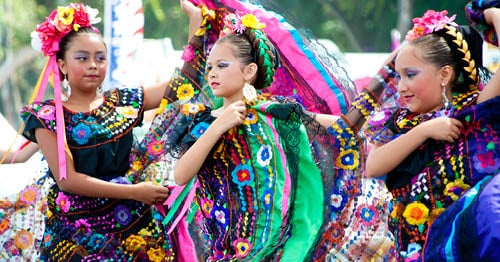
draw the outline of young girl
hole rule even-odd
[[[22,190],[15,205],[6,200],[2,219],[2,257],[12,259],[22,258],[31,260],[58,261],[106,260],[133,261],[170,261],[175,259],[178,251],[171,241],[176,235],[167,236],[153,217],[152,204],[164,202],[170,191],[149,177],[126,176],[130,166],[129,159],[134,138],[131,130],[142,123],[144,111],[158,107],[163,95],[175,100],[177,95],[164,82],[147,88],[137,87],[128,87],[102,92],[102,83],[106,75],[107,65],[107,50],[103,38],[92,25],[100,20],[96,16],[98,11],[79,3],[55,9],[32,35],[35,43],[49,59],[43,75],[44,79],[38,97],[42,97],[49,73],[53,73],[54,99],[33,102],[23,108],[22,114],[25,124],[23,136],[38,144],[49,165],[48,176]],[[186,63],[186,68],[193,68]],[[64,80],[60,84],[59,77]]]
[[[273,76],[279,64],[278,52],[262,30],[265,26],[252,14],[224,12],[222,18],[201,8],[198,12],[204,15],[202,20],[216,22],[210,25],[204,24],[200,27],[201,37],[209,35],[208,29],[217,31],[217,25],[224,24],[223,36],[215,42],[206,59],[207,75],[193,79],[186,77],[180,90],[187,94],[207,91],[202,85],[206,79],[212,94],[223,99],[221,106],[197,103],[190,96],[169,105],[154,119],[153,124],[160,132],[150,131],[144,141],[166,140],[160,150],[178,158],[174,168],[174,176],[177,183],[193,189],[189,192],[183,191],[178,196],[193,197],[200,209],[202,234],[198,247],[205,260],[220,260],[267,261],[271,260],[298,261],[342,258],[381,257],[387,254],[392,240],[383,227],[385,219],[378,213],[383,211],[383,200],[356,202],[362,187],[361,177],[358,170],[363,156],[357,130],[376,103],[378,91],[382,90],[376,79],[372,84],[379,90],[372,93],[368,90],[353,102],[353,107],[342,117],[306,112],[300,104],[288,98],[271,96],[260,91],[273,83]],[[199,48],[187,47],[192,59],[203,65],[207,46],[199,47],[205,38],[193,38],[191,44]],[[369,243],[376,228],[380,236],[371,247]],[[172,204],[174,212],[186,210],[189,204],[183,206]],[[357,232],[362,232],[363,239],[352,239]],[[364,217],[359,222],[354,216]],[[377,183],[365,186],[375,188]]]
[[[395,200],[389,223],[397,240],[397,247],[402,258],[419,259],[428,229],[436,217],[464,192],[490,174],[495,174],[498,170],[498,161],[494,160],[500,153],[496,142],[499,129],[496,106],[500,92],[500,74],[496,74],[485,87],[483,91],[479,91],[482,66],[482,43],[480,35],[469,27],[460,27],[453,22],[454,16],[446,17],[446,11],[438,12],[430,10],[425,13],[423,17],[414,19],[415,26],[407,35],[408,44],[400,49],[395,62],[398,84],[398,93],[405,106],[399,109],[391,115],[384,112],[375,115],[369,130],[379,130],[372,138],[376,142],[366,161],[366,171],[369,176],[377,177],[387,174],[386,183]],[[383,128],[374,128],[375,123],[384,123]]]

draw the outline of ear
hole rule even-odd
[[[454,71],[453,67],[449,65],[444,65],[446,66],[441,67],[440,72],[440,77],[443,83],[444,83],[448,86],[450,85],[454,75]]]
[[[257,64],[253,62],[245,66],[243,73],[244,73],[244,77],[245,81],[249,81],[251,80],[253,81],[256,77],[257,72],[258,68]]]
[[[65,61],[62,59],[58,59],[57,61],[58,67],[61,73],[63,74],[67,74],[67,69]]]

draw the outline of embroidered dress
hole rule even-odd
[[[122,261],[159,261],[172,260],[176,252],[164,237],[163,232],[153,217],[152,207],[138,201],[102,198],[92,198],[61,191],[57,184],[53,184],[48,191],[46,209],[40,211],[46,214],[45,232],[42,239],[36,239],[42,251],[40,258],[43,261],[101,261],[105,260]],[[129,156],[133,141],[132,128],[142,123],[143,111],[143,88],[125,88],[105,92],[102,105],[89,112],[78,113],[64,108],[67,142],[73,156],[76,171],[104,180],[116,183],[131,184],[134,178],[125,176],[129,166]],[[26,123],[24,133],[27,138],[36,142],[34,132],[36,128],[45,128],[55,133],[55,113],[53,99],[48,101],[30,104],[23,109],[22,116]]]
[[[440,214],[467,191],[486,177],[498,173],[500,166],[500,155],[498,133],[500,129],[498,105],[500,97],[475,105],[477,91],[466,95],[454,95],[454,112],[452,117],[461,121],[464,126],[458,140],[453,143],[447,143],[440,141],[428,140],[412,153],[396,168],[387,174],[386,183],[393,196],[393,205],[389,221],[390,227],[396,238],[396,244],[402,258],[410,260],[421,260],[422,249],[425,242],[429,227],[437,218],[444,221],[453,221],[454,213],[450,212],[443,216]],[[407,108],[401,108],[391,115],[382,111],[375,115],[369,123],[371,132],[370,136],[380,142],[387,141],[405,133],[421,122],[437,116],[439,111],[422,116],[412,113]],[[428,240],[438,245],[440,241],[429,236]],[[386,123],[383,128],[376,128],[377,124]],[[430,252],[439,252],[435,248],[429,247]],[[440,232],[440,228],[436,228],[436,232]]]

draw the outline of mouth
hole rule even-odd
[[[213,88],[215,88],[220,85],[218,82],[213,82],[209,84],[211,85],[210,86]]]

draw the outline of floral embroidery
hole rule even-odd
[[[91,227],[89,223],[84,219],[79,219],[75,221],[75,228],[79,228],[83,229],[83,232],[87,234],[87,233],[91,233]]]
[[[70,209],[71,204],[69,198],[62,192],[58,192],[57,198],[55,200],[58,207],[62,212],[67,213]]]
[[[115,209],[115,219],[120,225],[125,226],[129,224],[132,220],[132,215],[130,211],[126,206],[122,205],[118,205]]]
[[[192,129],[191,134],[194,137],[198,139],[199,138],[205,133],[209,126],[209,124],[205,122],[200,122]]]
[[[143,249],[146,244],[146,240],[141,237],[137,235],[130,235],[125,241],[126,250],[130,252],[134,252]]]
[[[189,62],[193,60],[196,56],[196,51],[192,45],[187,45],[186,47],[185,45],[183,52],[181,56],[181,59],[186,62]]]
[[[232,181],[240,186],[243,186],[248,185],[254,181],[254,174],[252,170],[252,167],[248,165],[238,165],[232,172]]]
[[[26,188],[20,193],[20,200],[29,205],[33,204],[37,200],[39,193],[38,195],[38,190],[34,186],[30,186]]]
[[[123,106],[119,107],[116,107],[116,111],[118,114],[123,116],[127,118],[133,119],[137,118],[138,114],[138,109],[133,107],[134,106]]]
[[[227,221],[226,219],[227,215],[227,210],[220,207],[214,207],[212,210],[212,216],[215,217],[218,222],[223,225],[226,225]]]
[[[256,109],[250,108],[248,109],[247,110],[247,115],[244,121],[243,120],[243,124],[248,125],[256,124],[258,120],[258,117]]]
[[[41,107],[37,114],[40,118],[51,121],[54,121],[55,119],[55,107],[51,105],[45,105]]]
[[[271,207],[273,199],[273,191],[269,189],[266,189],[263,194],[262,199],[263,205],[265,209],[267,209]]]
[[[376,207],[364,204],[362,205],[361,205],[357,208],[356,215],[361,218],[362,223],[366,226],[370,226],[376,222],[378,221],[378,211],[374,208]]]
[[[340,167],[347,170],[355,170],[359,165],[359,152],[353,149],[349,149],[345,150],[341,150],[336,160],[336,164]]]
[[[403,215],[408,223],[412,225],[418,225],[423,224],[427,221],[429,213],[429,209],[423,204],[418,202],[413,202],[406,206],[405,211],[404,209]]]
[[[488,173],[492,173],[499,169],[500,167],[500,159],[496,153],[496,150],[494,149],[495,145],[491,141],[489,144],[488,142],[488,147],[493,147],[492,149],[488,149],[478,150],[477,151],[473,156],[473,160],[474,166],[479,172]]]
[[[33,235],[28,231],[23,229],[15,234],[14,241],[15,245],[20,249],[25,249],[33,245]]]
[[[163,98],[161,101],[159,106],[156,112],[156,114],[159,114],[163,112],[166,108],[169,102],[168,101],[166,98]]]
[[[338,211],[343,210],[347,202],[347,197],[343,191],[336,191],[331,194],[330,197],[330,203],[333,213],[337,212]]]
[[[273,155],[272,152],[272,147],[268,145],[262,145],[259,149],[257,153],[257,161],[260,166],[264,167],[268,165],[269,165]]]
[[[444,193],[445,195],[450,197],[454,200],[457,200],[463,193],[464,192],[470,188],[470,186],[464,183],[463,180],[464,179],[458,179],[453,182],[446,184],[446,188],[444,189]]]
[[[204,213],[209,218],[211,218],[211,213],[213,205],[213,201],[209,199],[205,198],[202,198],[201,201],[201,206]]]
[[[96,250],[101,249],[106,243],[107,239],[104,235],[97,233],[93,234],[92,234],[89,241],[89,245],[93,247],[95,251]]]
[[[236,250],[236,254],[235,254],[237,258],[242,258],[246,257],[249,253],[252,247],[252,245],[248,240],[239,238],[233,241],[233,246],[234,246]]]
[[[90,126],[85,123],[81,122],[82,123],[78,123],[73,129],[72,132],[72,136],[75,141],[79,144],[81,145],[86,144],[89,140],[92,134],[92,130],[91,130]]]
[[[182,113],[185,115],[195,114],[201,111],[203,111],[205,110],[205,106],[201,104],[186,103],[188,104],[182,104]]]
[[[0,234],[2,234],[8,230],[10,225],[10,221],[6,218],[4,218],[0,223]]]
[[[165,250],[163,248],[159,247],[160,248],[150,248],[147,252],[148,257],[150,261],[157,262],[165,261],[164,260],[166,254]]]
[[[194,95],[194,90],[193,86],[189,83],[185,84],[183,84],[178,87],[177,89],[177,93],[176,93],[179,100],[187,100],[191,99]]]
[[[159,141],[155,141],[147,145],[148,153],[149,153],[153,156],[156,156],[165,154],[165,149],[163,145],[163,141],[161,140],[157,140]]]

